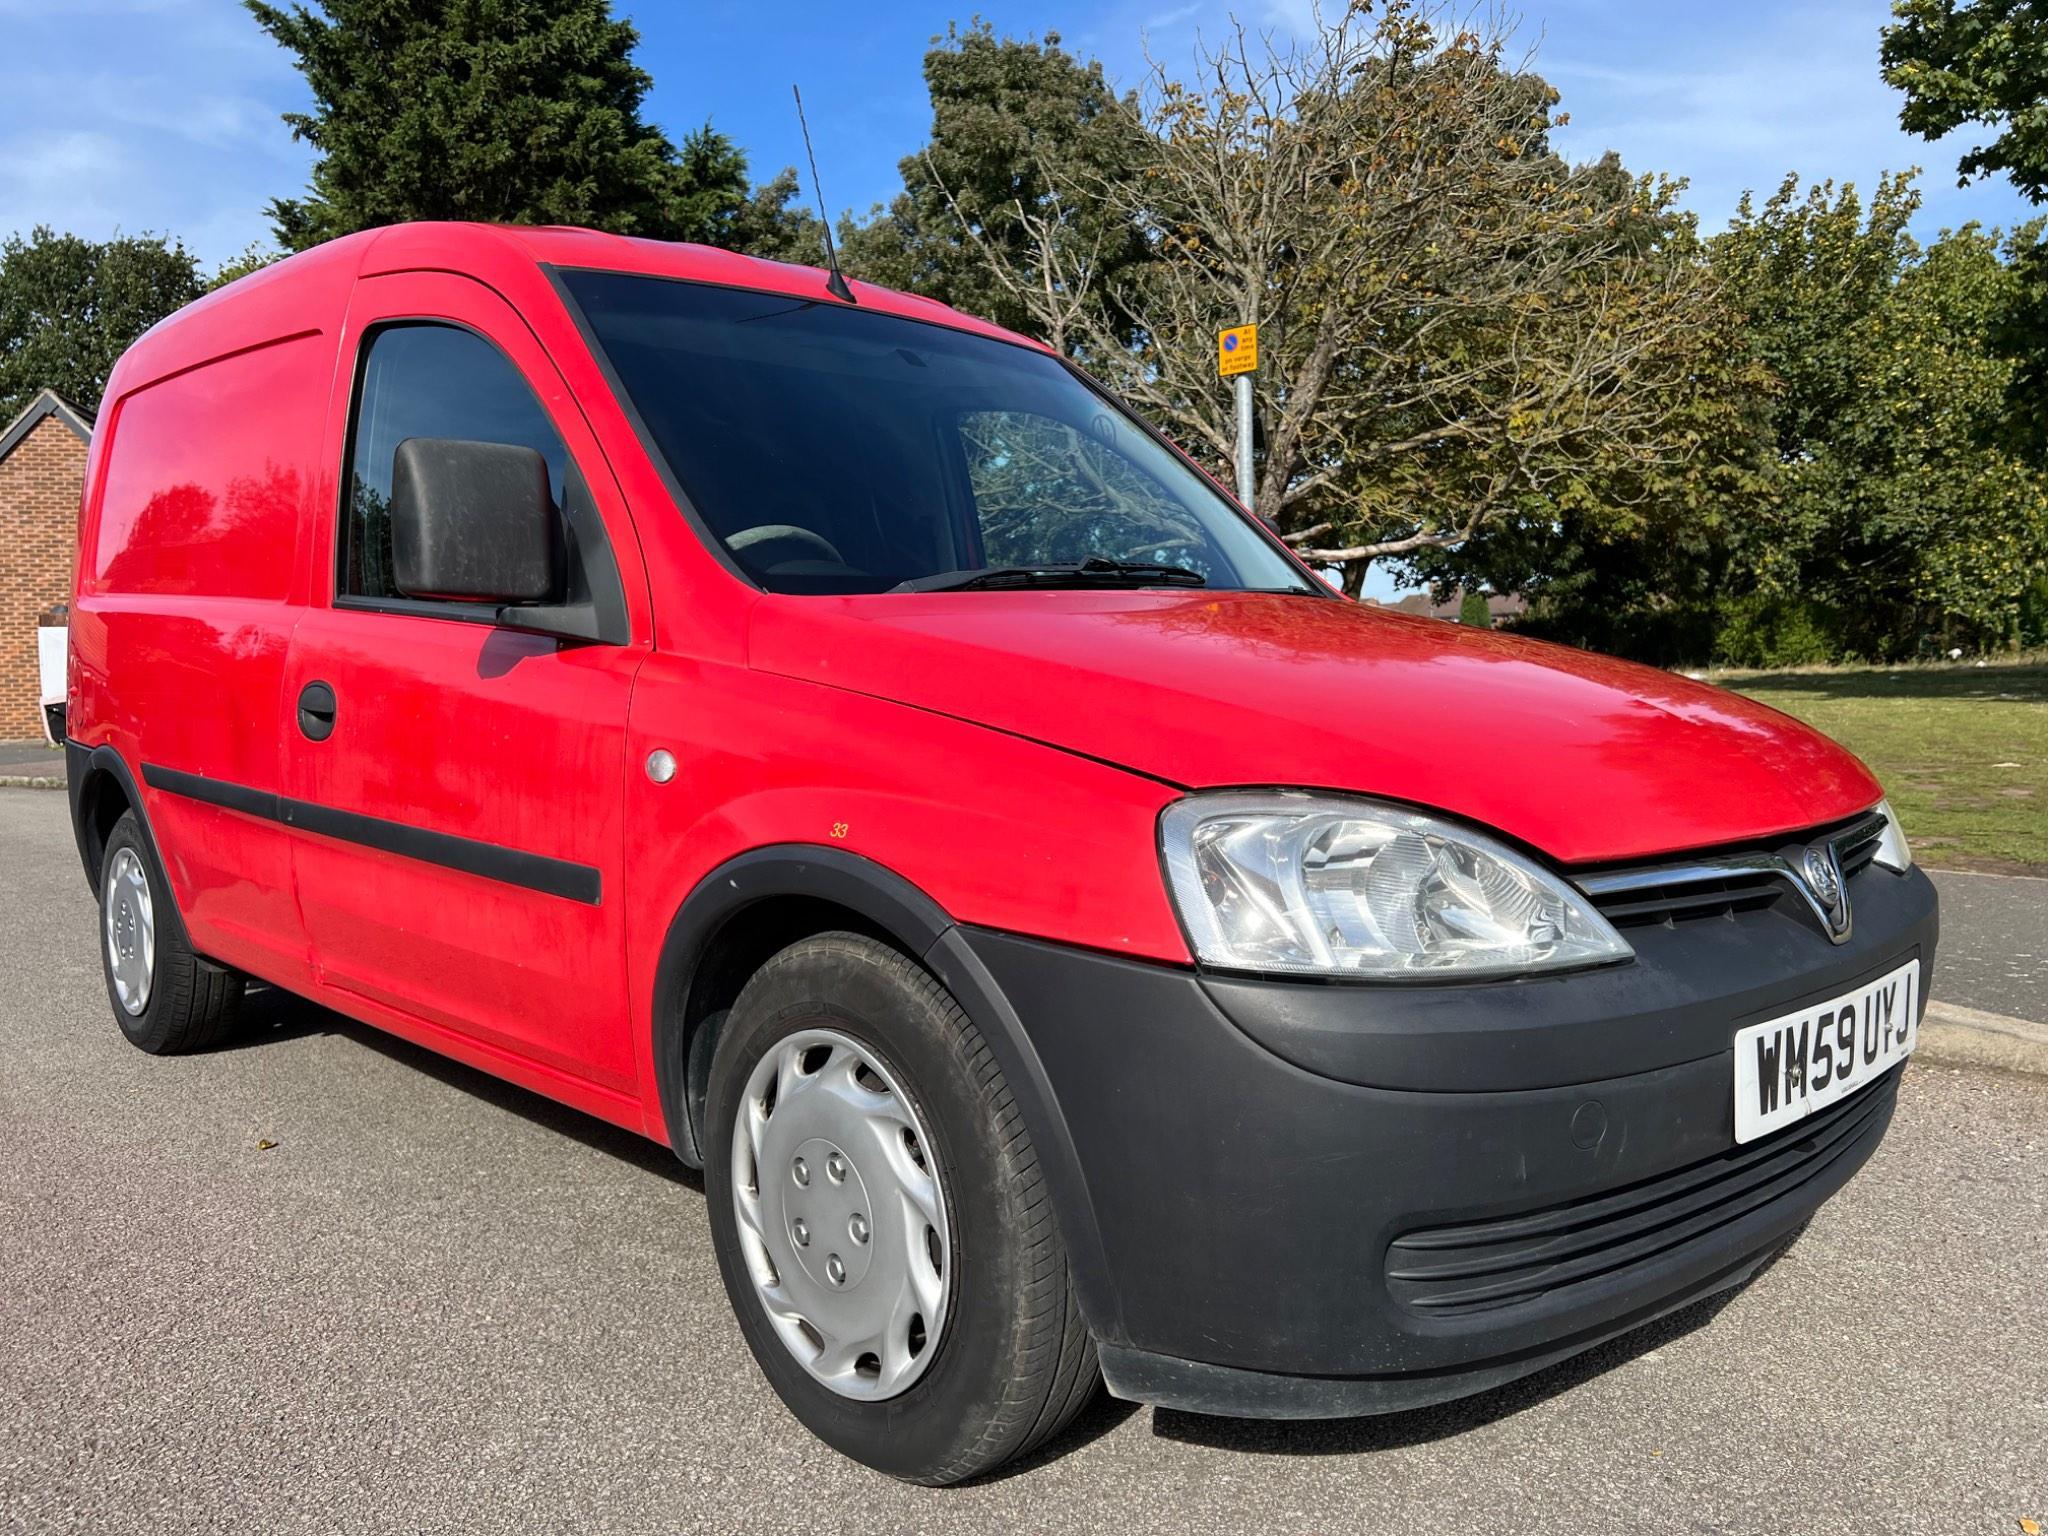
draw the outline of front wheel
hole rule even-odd
[[[1071,1420],[1100,1384],[1095,1352],[1072,1293],[1065,1253],[1034,1153],[1001,1072],[976,1028],[942,986],[908,958],[865,936],[834,932],[802,941],[772,958],[741,992],[718,1040],[709,1081],[707,1195],[721,1272],[749,1345],[779,1396],[810,1429],[843,1453],[897,1477],[933,1485],[961,1481],[1035,1449]]]

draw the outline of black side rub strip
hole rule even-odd
[[[593,867],[280,796],[273,793],[146,763],[142,771],[144,782],[152,788],[340,840],[593,906],[601,902],[601,872]]]

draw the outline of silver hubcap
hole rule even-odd
[[[779,1043],[754,1067],[735,1123],[731,1161],[734,1203],[746,1267],[771,1324],[794,1358],[829,1389],[849,1398],[878,1401],[908,1389],[932,1360],[946,1320],[951,1260],[946,1207],[925,1127],[896,1077],[871,1050],[836,1030],[806,1030]]]
[[[148,1006],[154,971],[154,927],[152,898],[146,874],[135,850],[124,847],[116,851],[109,865],[103,888],[103,911],[108,964],[115,994],[122,1008],[131,1016],[139,1016]]]

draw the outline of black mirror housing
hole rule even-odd
[[[563,555],[546,460],[535,449],[516,445],[451,439],[409,438],[398,445],[394,458],[390,515],[394,584],[405,597],[513,604],[543,602],[560,594]]]

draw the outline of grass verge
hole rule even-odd
[[[2048,875],[2048,663],[2030,659],[2019,663],[1715,674],[1710,680],[1803,719],[1858,754],[1882,780],[1918,856],[1931,865]]]

